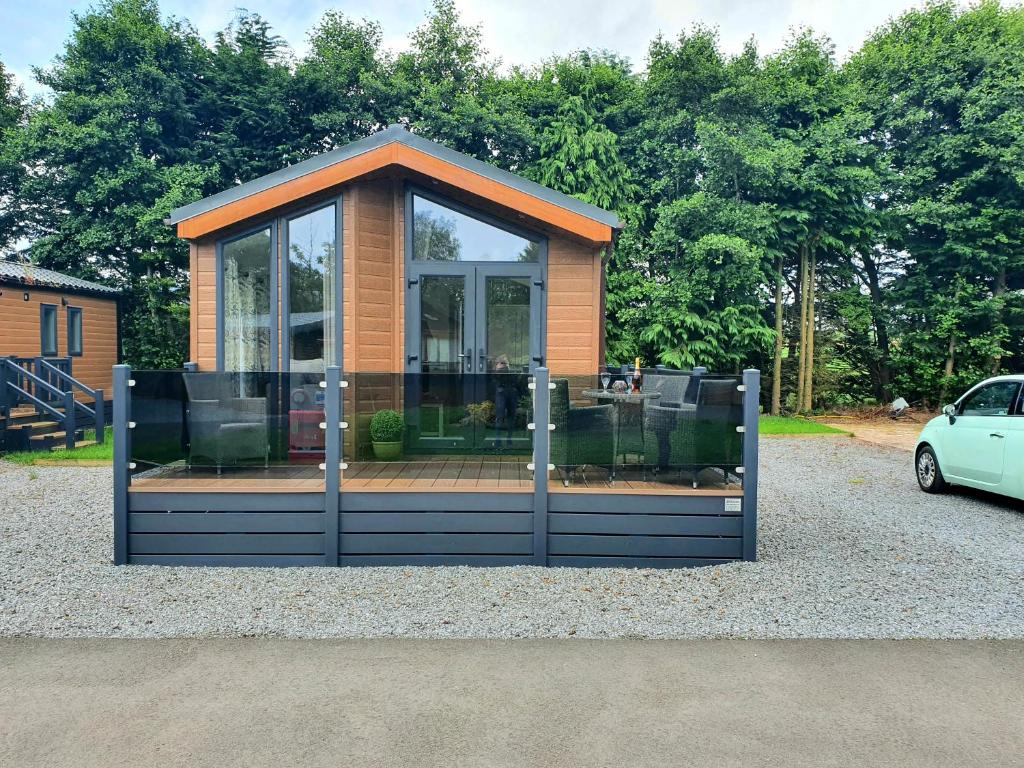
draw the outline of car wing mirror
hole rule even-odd
[[[942,413],[949,418],[950,425],[951,424],[955,423],[956,417],[956,406],[952,404],[947,404],[942,408]]]

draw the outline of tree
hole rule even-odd
[[[83,15],[74,15],[74,32],[51,68],[36,71],[36,78],[54,91],[53,101],[33,113],[18,140],[18,162],[28,170],[16,198],[32,247],[32,257],[43,265],[124,288],[125,359],[138,365],[184,360],[187,311],[165,311],[171,304],[183,305],[187,280],[187,248],[162,221],[172,208],[198,198],[213,184],[217,172],[197,162],[194,152],[200,129],[193,107],[198,100],[203,45],[188,25],[175,21],[162,22],[155,2],[148,0],[111,0]]]
[[[892,299],[903,326],[904,342],[894,360],[897,386],[910,397],[945,400],[948,394],[1000,369],[1010,355],[1011,317],[1019,323],[1020,298],[1008,290],[1024,276],[1024,198],[1021,127],[1024,117],[1024,11],[987,1],[964,11],[944,1],[905,14],[877,32],[850,62],[849,69],[874,117],[870,141],[892,164],[885,215],[890,219],[893,247],[911,254],[904,273],[893,279]]]
[[[15,83],[14,76],[6,70],[0,61],[0,249],[8,247],[14,243],[19,234],[19,215],[14,200],[23,175],[23,169],[18,160],[14,144],[28,115],[28,106],[23,89]]]

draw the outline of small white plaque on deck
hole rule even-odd
[[[738,512],[742,511],[742,499],[739,497],[731,497],[724,500],[725,508],[725,512]]]

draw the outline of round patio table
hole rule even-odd
[[[616,444],[620,446],[625,445],[622,440],[623,406],[634,405],[639,405],[641,410],[639,432],[641,451],[645,453],[643,422],[643,409],[646,402],[656,400],[661,397],[661,392],[616,392],[610,389],[593,388],[582,391],[581,396],[601,402],[609,402],[615,406],[617,413]],[[626,457],[625,450],[622,454],[624,466]]]

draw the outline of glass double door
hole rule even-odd
[[[525,426],[529,419],[528,375],[543,362],[541,297],[542,277],[539,265],[482,265],[452,264],[424,266],[409,276],[407,310],[410,314],[406,343],[407,399],[406,410],[410,427],[408,448],[415,453],[514,452],[529,448],[530,438]]]

